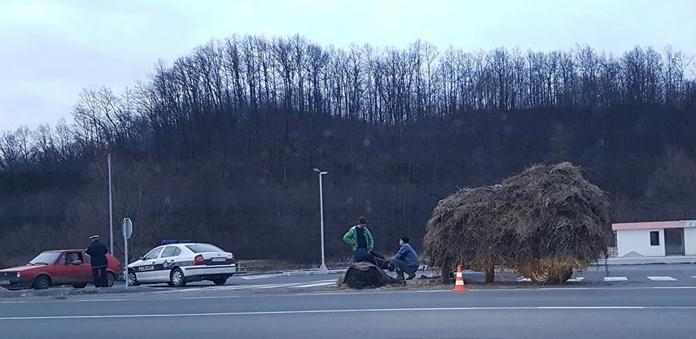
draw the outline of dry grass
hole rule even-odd
[[[572,267],[582,269],[606,253],[611,236],[607,196],[603,191],[583,178],[580,168],[566,162],[554,165],[534,165],[520,174],[507,179],[500,185],[471,189],[463,189],[440,201],[428,223],[425,241],[425,254],[433,266],[443,267],[444,271],[450,270],[460,263],[477,270],[485,270],[493,265],[513,268],[526,275],[541,265],[549,269]]]

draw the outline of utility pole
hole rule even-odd
[[[112,186],[111,163],[111,155],[109,152],[107,155],[108,170],[109,192],[109,219],[110,235],[109,240],[110,238],[110,252],[113,256],[113,241],[113,233],[112,200]]]
[[[320,224],[321,230],[320,228],[321,238],[321,262],[320,271],[328,271],[327,267],[325,263],[324,230],[323,207],[323,193],[322,180],[322,176],[328,174],[328,172],[322,171],[318,168],[314,168],[314,172],[318,174],[319,178],[319,185],[320,207]]]

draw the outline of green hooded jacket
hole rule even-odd
[[[343,237],[344,242],[345,242],[353,247],[353,251],[357,249],[358,243],[356,238],[357,236],[357,232],[356,230],[357,226],[353,226],[347,231]],[[365,230],[364,235],[366,239],[367,246],[367,250],[370,251],[373,249],[374,241],[369,229],[365,225],[364,230]]]

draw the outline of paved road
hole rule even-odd
[[[655,264],[651,265],[628,265],[601,267],[602,266],[592,267],[584,272],[576,272],[573,278],[578,278],[583,277],[582,281],[588,283],[615,282],[624,282],[632,284],[649,285],[688,286],[696,286],[696,265],[692,264]]]
[[[289,292],[298,293],[313,291],[334,289],[337,281],[342,277],[343,273],[334,273],[325,275],[307,274],[299,274],[291,273],[251,275],[241,275],[230,278],[225,286],[215,286],[209,282],[198,282],[189,284],[186,288],[181,289],[171,288],[165,284],[151,285],[146,289],[155,294],[186,293],[190,295],[204,294],[215,295],[233,292],[240,294]],[[696,264],[656,264],[649,265],[593,266],[582,272],[576,272],[571,280],[564,285],[577,287],[612,286],[696,286]],[[513,272],[496,274],[496,281],[519,287],[531,286],[532,284]],[[479,284],[485,281],[485,274],[478,272],[465,272],[465,277],[467,284]],[[17,292],[10,293],[0,289],[0,300],[22,294]],[[51,290],[72,290],[71,287],[64,288],[56,287]],[[432,272],[420,272],[419,276],[423,274],[430,275]]]
[[[670,283],[674,285],[696,285],[696,264],[652,264],[649,265],[593,266],[584,271],[576,272],[570,282],[576,285],[613,283],[620,282],[648,284]],[[280,288],[288,286],[302,287],[315,284],[320,287],[324,283],[327,287],[342,277],[343,273],[336,273],[325,275],[305,275],[271,274],[240,276],[236,276],[228,280],[227,286],[237,286],[241,289],[246,287],[252,288],[256,285],[274,285]],[[524,278],[513,272],[497,273],[496,281],[503,282],[511,282],[524,281]],[[468,283],[483,283],[486,275],[482,272],[472,272],[468,271],[463,274]],[[213,285],[209,282],[191,283],[190,287],[200,287]],[[432,275],[432,272],[421,272],[416,275]]]
[[[182,291],[168,294],[106,295],[71,297],[64,300],[49,299],[0,302],[0,328],[5,338],[81,338],[98,334],[98,338],[166,338],[177,337],[210,338],[457,338],[465,337],[496,338],[689,338],[696,332],[696,286],[625,286],[621,285],[540,289],[536,288],[522,289],[474,290],[460,294],[448,291],[358,292],[240,295],[231,291],[209,295],[193,295]]]
[[[182,289],[171,288],[165,284],[153,285],[148,285],[153,293],[162,294],[185,292],[191,295],[198,293],[216,294],[231,291],[239,293],[274,292],[302,292],[333,289],[336,284],[342,277],[342,273],[335,273],[323,275],[291,273],[251,275],[239,275],[229,279],[225,286],[215,286],[210,282],[195,282]],[[594,266],[582,272],[576,272],[571,280],[565,285],[579,287],[620,285],[629,286],[696,286],[696,264],[655,264],[647,265]],[[532,284],[528,280],[512,272],[496,274],[496,281],[524,287]],[[480,272],[465,272],[465,277],[467,284],[479,284],[485,282],[485,275]],[[72,290],[72,287],[55,287],[51,290]],[[0,289],[0,296],[11,297],[5,290]],[[422,274],[431,275],[432,272],[419,272],[419,278]]]

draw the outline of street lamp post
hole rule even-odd
[[[109,152],[107,155],[108,170],[109,192],[109,217],[110,237],[109,235],[110,243],[110,252],[113,256],[113,229],[112,205],[112,186],[111,163],[111,155]]]
[[[314,172],[318,174],[319,178],[319,186],[320,208],[320,226],[321,232],[320,230],[321,238],[321,262],[320,271],[328,271],[327,267],[325,263],[324,237],[324,230],[323,207],[323,193],[322,180],[322,176],[328,174],[328,172],[322,171],[318,168],[313,168]]]

